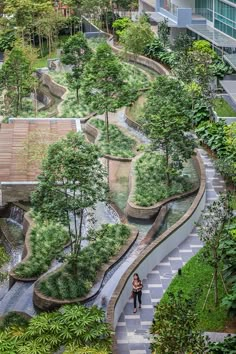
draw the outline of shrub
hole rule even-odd
[[[146,207],[150,206],[164,199],[176,194],[182,193],[192,188],[192,185],[188,176],[183,176],[177,175],[173,176],[171,186],[167,186],[165,171],[164,167],[165,163],[164,157],[154,152],[155,153],[145,153],[142,157],[138,159],[135,166],[135,170],[136,182],[134,195],[133,200],[136,204],[141,206]]]
[[[48,270],[52,261],[56,256],[60,254],[64,247],[69,241],[69,237],[65,229],[61,225],[50,222],[38,222],[34,227],[31,232],[30,239],[30,243],[31,255],[26,261],[21,263],[14,269],[14,273],[19,277],[26,278],[37,277]]]
[[[98,129],[101,133],[100,139],[99,139],[98,143],[101,149],[102,154],[108,154],[113,156],[126,157],[132,157],[136,154],[134,154],[134,149],[136,144],[135,140],[129,137],[122,132],[120,131],[118,127],[112,124],[109,124],[109,130],[110,142],[108,145],[106,138],[106,128],[104,122],[104,121],[97,119],[93,119],[89,122]]]
[[[130,230],[127,226],[122,224],[114,225],[109,225],[107,224],[102,226],[100,230],[96,231],[95,236],[95,241],[92,241],[89,246],[81,250],[77,264],[68,260],[68,263],[55,273],[51,274],[44,280],[40,282],[38,286],[40,292],[47,296],[59,299],[72,299],[84,296],[89,292],[96,278],[98,272],[101,268],[103,264],[108,262],[111,257],[118,253],[122,246],[127,240],[130,235]]]

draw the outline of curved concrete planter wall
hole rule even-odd
[[[158,263],[183,241],[184,241],[193,228],[196,221],[198,221],[205,204],[205,193],[206,179],[204,166],[202,162],[201,157],[197,154],[200,176],[200,186],[197,194],[191,206],[182,218],[150,244],[133,263],[123,275],[114,292],[108,305],[107,316],[108,321],[115,329],[120,315],[130,295],[132,278],[133,273],[138,272],[141,278],[141,279],[146,277]],[[116,353],[115,344],[113,353]]]
[[[155,61],[151,59],[141,55],[136,55],[130,52],[126,52],[125,54],[128,61],[143,65],[144,66],[145,66],[152,70],[161,75],[170,75],[170,71],[168,69],[158,62]],[[109,37],[107,41],[108,43],[111,47],[114,53],[118,54],[122,54],[124,52],[123,49],[116,47],[113,43],[113,36],[107,35]]]
[[[67,88],[55,82],[49,74],[45,73],[39,73],[40,81],[41,79],[42,84],[47,86],[52,95],[53,95],[61,99],[62,100],[57,107],[57,111],[56,113],[60,115],[62,111],[62,105],[68,93],[69,92]]]
[[[22,254],[22,260],[19,264],[25,263],[31,256],[32,254],[31,250],[30,241],[31,231],[35,224],[32,218],[30,216],[28,211],[24,216],[23,225],[23,234],[25,235],[25,239],[24,246]],[[19,276],[14,273],[14,267],[9,273],[9,289],[13,286],[16,281],[28,282],[32,282],[36,281],[39,277],[39,276],[28,278],[24,278]],[[70,240],[69,242],[63,247],[68,247],[70,244]]]
[[[133,159],[131,169],[129,181],[130,185],[130,191],[129,196],[125,210],[126,215],[132,217],[140,219],[150,219],[154,216],[160,211],[161,207],[170,202],[179,199],[189,196],[197,192],[199,188],[199,186],[194,187],[194,188],[187,192],[176,195],[174,195],[159,202],[149,207],[144,207],[136,205],[132,200],[135,192],[135,172],[134,170],[136,161],[140,158],[143,154],[137,156]],[[194,165],[198,172],[199,170],[199,157],[194,156],[193,159]]]
[[[83,127],[83,131],[86,133],[87,133],[93,137],[94,138],[94,142],[95,144],[98,143],[99,140],[101,135],[100,131],[94,126],[91,124],[87,122]],[[129,158],[113,156],[106,154],[103,157],[109,160],[112,160],[124,162],[128,162],[132,161],[133,158]]]
[[[112,269],[125,255],[129,250],[132,246],[136,240],[138,235],[138,231],[134,226],[130,226],[131,230],[131,234],[127,242],[123,246],[118,254],[110,259],[109,263],[104,264],[102,268],[97,274],[95,284],[89,294],[85,297],[81,298],[77,298],[70,300],[61,300],[43,295],[38,289],[39,283],[49,275],[44,275],[40,277],[36,283],[34,288],[33,301],[35,306],[40,309],[46,311],[53,310],[61,306],[66,304],[81,303],[85,303],[90,301],[97,296],[100,291],[103,280],[110,269]],[[55,272],[49,273],[51,274]],[[54,271],[57,272],[58,270]]]

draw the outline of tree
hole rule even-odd
[[[113,112],[122,105],[122,99],[126,96],[127,84],[125,81],[122,64],[112,51],[109,45],[105,43],[101,43],[98,47],[96,52],[86,66],[84,71],[82,85],[82,93],[85,101],[96,111],[101,114],[105,113],[106,133],[107,143],[109,143],[109,117],[108,112]]]
[[[112,26],[114,30],[118,40],[123,31],[129,27],[132,22],[130,18],[126,17],[123,17],[118,19],[113,22]]]
[[[72,73],[67,73],[67,79],[71,87],[76,90],[76,97],[79,101],[79,91],[81,84],[81,79],[85,65],[91,59],[92,52],[88,45],[87,41],[85,37],[82,33],[78,33],[67,40],[63,48],[62,63],[72,66]]]
[[[218,278],[220,274],[220,263],[222,260],[222,250],[220,246],[221,241],[223,237],[223,230],[227,222],[230,218],[232,214],[229,205],[229,198],[225,195],[221,195],[218,200],[214,201],[211,205],[208,206],[202,216],[201,224],[199,226],[199,235],[205,246],[203,250],[204,258],[213,268],[214,270],[212,281],[214,284],[214,295],[215,305],[218,305],[219,300],[218,291]],[[210,292],[211,285],[209,289]]]
[[[56,142],[49,147],[47,155],[42,164],[42,171],[38,178],[39,182],[36,190],[33,194],[32,199],[34,211],[38,213],[43,219],[54,220],[65,225],[68,229],[71,240],[71,250],[72,254],[70,258],[71,262],[77,264],[77,261],[80,249],[82,237],[82,227],[85,215],[85,209],[94,207],[97,202],[105,200],[106,196],[106,187],[104,170],[98,159],[99,155],[98,149],[95,145],[85,142],[84,137],[80,134],[70,132],[67,137]]]
[[[194,147],[195,145],[191,138],[186,135],[186,131],[190,130],[190,121],[188,115],[188,102],[186,102],[186,93],[183,85],[174,79],[163,77],[159,77],[154,83],[148,95],[148,99],[144,107],[144,128],[152,142],[152,146],[153,150],[162,149],[165,157],[165,171],[167,183],[170,187],[174,175],[178,174],[183,167],[183,162],[189,159],[193,154]]]
[[[4,93],[5,101],[7,108],[8,112],[16,116],[17,116],[22,108],[22,102],[24,97],[29,94],[33,86],[34,86],[35,80],[32,75],[32,63],[29,54],[20,44],[16,44],[15,46],[9,54],[0,71],[0,91]]]
[[[182,292],[175,294],[171,293],[166,301],[161,303],[157,306],[151,331],[154,336],[154,339],[151,345],[152,353],[155,354],[173,353],[177,354],[194,353],[204,353],[207,348],[205,341],[205,338],[197,328],[198,321],[194,309],[195,304],[193,300],[185,297]]]
[[[144,54],[146,46],[151,43],[154,39],[154,33],[151,28],[151,26],[148,22],[143,20],[143,17],[141,17],[138,22],[132,22],[125,30],[124,29],[120,35],[120,42],[123,46],[125,51],[134,53],[134,55]]]
[[[160,40],[164,47],[164,49],[167,45],[169,41],[169,33],[168,20],[166,17],[164,20],[158,23],[158,36]]]

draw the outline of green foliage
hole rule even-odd
[[[195,40],[197,41],[193,41],[192,45],[193,51],[198,51],[200,53],[206,53],[210,55],[212,59],[218,58],[216,53],[212,48],[212,47],[211,43],[206,40]]]
[[[172,183],[170,187],[166,181],[165,168],[165,160],[164,156],[156,153],[145,153],[142,157],[137,160],[135,167],[135,177],[136,175],[135,192],[133,197],[133,201],[138,205],[146,207],[150,206],[160,201],[173,195],[185,192],[185,191],[190,190],[192,186],[191,182],[187,176],[181,176],[174,173],[171,176]]]
[[[82,226],[84,215],[84,210],[95,205],[99,201],[104,201],[106,197],[107,185],[105,179],[105,172],[99,160],[100,153],[96,146],[85,141],[84,135],[72,132],[65,138],[50,145],[48,149],[47,154],[42,163],[42,171],[38,178],[39,182],[36,190],[33,194],[32,199],[34,210],[44,219],[49,220],[53,220],[62,224],[68,228],[68,233],[73,241],[72,252],[75,257],[78,257],[81,245],[82,231]],[[73,215],[74,233],[71,229],[71,224],[70,215]]]
[[[126,52],[131,52],[135,54],[135,55],[144,54],[146,46],[151,43],[154,39],[154,34],[151,28],[151,25],[146,21],[142,21],[142,19],[137,22],[132,22],[125,30],[124,29],[120,35],[120,41],[124,48]]]
[[[25,262],[21,263],[14,268],[14,273],[18,276],[24,278],[28,278],[37,277],[42,274],[48,270],[50,266],[52,261],[61,253],[64,247],[69,241],[69,236],[64,228],[60,224],[56,224],[52,222],[41,222],[37,221],[37,223],[34,227],[31,232],[30,239],[30,244],[31,256]]]
[[[12,311],[13,312],[8,312],[7,314],[3,316],[3,318],[0,322],[0,332],[9,328],[15,327],[19,327],[24,328],[28,326],[29,320],[27,317],[22,314]]]
[[[8,328],[0,333],[0,353],[5,354],[50,354],[55,352],[63,346],[66,353],[77,353],[92,354],[111,354],[111,330],[109,326],[105,321],[104,311],[94,306],[89,308],[79,305],[68,305],[63,307],[60,311],[49,313],[43,313],[35,317],[30,320],[28,326],[15,326]],[[76,350],[72,352],[73,348]]]
[[[124,30],[132,23],[131,19],[127,17],[123,17],[118,19],[113,22],[112,26],[115,31],[115,33],[118,39]]]
[[[76,95],[78,101],[79,98],[79,89],[81,85],[81,79],[83,72],[85,66],[91,57],[92,53],[89,47],[86,39],[83,33],[81,32],[69,38],[64,45],[63,48],[62,63],[72,66],[72,73],[67,73],[67,80],[71,88],[76,90]]]
[[[236,352],[236,336],[232,336],[228,335],[230,336],[226,336],[223,342],[213,342],[209,344],[208,348],[211,354],[235,354]]]
[[[158,36],[163,46],[166,47],[168,45],[169,41],[169,33],[170,31],[168,25],[168,19],[166,18],[164,18],[164,20],[158,23]]]
[[[204,122],[199,125],[195,130],[199,138],[200,142],[204,143],[210,147],[212,151],[216,152],[218,156],[225,156],[226,152],[226,139],[224,130],[225,124],[225,123],[221,121],[216,123],[208,121],[209,122]]]
[[[166,183],[170,186],[172,182],[172,177],[176,174],[178,174],[183,167],[183,163],[189,159],[194,153],[195,142],[185,134],[190,128],[189,109],[189,105],[187,93],[183,85],[175,79],[162,76],[156,79],[153,83],[144,107],[144,122],[143,126],[148,135],[151,140],[153,150],[159,149],[163,150],[165,160],[165,164],[162,165],[166,176]]]
[[[5,263],[9,260],[9,256],[6,252],[5,250],[1,245],[0,247],[0,266],[1,268],[4,264]]]
[[[152,353],[156,354],[173,353],[203,353],[206,349],[205,339],[203,335],[197,328],[198,321],[194,306],[195,304],[193,300],[185,296],[182,291],[174,294],[169,292],[167,302],[162,302],[157,306],[154,317],[154,322],[151,329],[151,333],[154,334],[154,340],[151,345]]]
[[[150,58],[154,60],[159,61],[164,64],[165,64],[171,68],[175,66],[176,64],[176,53],[165,49],[159,38],[154,38],[154,40],[150,43],[146,45],[144,52],[145,55]]]
[[[14,31],[10,30],[5,30],[4,32],[0,32],[0,52],[4,52],[8,50],[12,50],[14,43],[14,42],[16,39]]]
[[[7,113],[12,115],[17,116],[22,108],[22,101],[25,96],[29,94],[33,86],[35,81],[32,75],[32,71],[31,62],[25,51],[23,47],[19,45],[15,45],[9,54],[0,71],[0,92],[5,94],[5,109]]]
[[[110,138],[110,143],[108,144],[106,140],[106,129],[104,121],[97,119],[93,119],[89,121],[93,125],[99,130],[101,134],[100,138],[98,142],[98,146],[99,146],[103,155],[107,154],[112,156],[125,157],[129,158],[135,156],[134,149],[136,144],[135,140],[129,137],[122,132],[116,125],[110,124],[109,132]]]
[[[213,102],[213,105],[216,112],[219,117],[236,117],[236,111],[222,98],[215,98]]]
[[[228,319],[227,314],[227,309],[223,306],[216,307],[214,303],[214,293],[211,291],[204,311],[203,307],[212,278],[213,269],[209,264],[205,262],[203,255],[204,250],[200,250],[195,256],[190,259],[182,269],[182,273],[181,276],[176,276],[172,281],[160,302],[160,304],[168,302],[169,294],[172,293],[176,294],[180,291],[182,291],[186,297],[196,300],[194,311],[197,315],[199,322],[197,328],[202,331],[217,331],[222,332],[224,329]],[[219,299],[222,300],[225,295],[225,292],[221,281],[219,278]]]
[[[125,225],[120,224],[116,225],[102,225],[101,229],[97,231],[91,236],[94,241],[91,242],[89,246],[81,250],[76,264],[76,272],[75,269],[75,263],[70,261],[55,273],[50,275],[39,283],[39,291],[47,296],[54,297],[60,299],[73,299],[84,296],[89,292],[96,278],[98,272],[101,268],[103,264],[107,263],[111,257],[118,253],[122,246],[127,240],[130,235],[130,229]]]

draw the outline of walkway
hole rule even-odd
[[[197,233],[197,229],[195,226],[190,235],[175,249],[156,266],[143,282],[143,290],[142,303],[143,301],[142,309],[133,315],[133,306],[132,299],[128,301],[119,319],[116,329],[116,334],[118,349],[118,353],[123,354],[144,354],[151,353],[149,346],[149,327],[151,326],[154,314],[154,306],[159,303],[162,296],[173,278],[179,269],[192,257],[198,252],[202,245]],[[218,198],[218,194],[225,189],[224,181],[219,174],[215,171],[213,163],[204,150],[200,149],[199,151],[203,160],[206,171],[207,178],[206,193],[206,205],[208,205]]]

